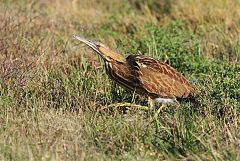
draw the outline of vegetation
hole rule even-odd
[[[0,127],[0,156],[2,160],[170,160],[240,160],[240,36],[240,4],[238,0],[193,1],[187,0],[151,0],[147,1],[137,0],[110,1],[106,0],[72,0],[39,1],[21,0],[0,0]],[[103,63],[95,53],[72,38],[75,34],[101,41],[125,56],[140,51],[144,54],[165,61],[182,73],[200,89],[197,107],[188,102],[182,102],[180,107],[166,107],[156,118],[154,110],[148,112],[135,109],[128,111],[108,107],[112,103],[134,101],[138,104],[146,104],[146,100],[139,96],[133,97],[133,94],[128,92],[114,84],[106,75]]]

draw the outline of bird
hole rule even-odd
[[[98,54],[103,60],[105,64],[106,73],[108,74],[111,79],[124,88],[131,91],[143,96],[147,97],[152,107],[155,102],[166,105],[170,104],[174,104],[178,103],[178,100],[183,100],[195,98],[196,94],[196,90],[195,86],[190,83],[184,76],[175,69],[169,65],[159,60],[146,56],[139,54],[133,55],[131,54],[125,58],[125,57],[119,54],[106,45],[98,41],[90,40],[80,36],[75,36],[75,38],[88,46]]]

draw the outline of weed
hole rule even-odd
[[[78,0],[68,1],[63,0],[53,1],[30,1],[26,0],[12,1],[4,1],[0,2],[0,99],[0,156],[2,160],[170,160],[239,160],[240,156],[239,150],[240,134],[240,108],[239,24],[239,1],[209,1],[203,0],[198,3],[186,0],[178,1],[164,1],[160,2],[152,0],[147,2],[139,0],[119,1],[94,1]],[[84,48],[71,37],[77,34],[101,41],[125,56],[139,52],[163,61],[169,64],[185,75],[190,81],[198,87],[200,92],[196,108],[190,102],[182,102],[179,108],[167,107],[156,117],[154,111],[147,111],[132,110],[123,112],[118,109],[111,109],[108,104],[125,101],[130,102],[134,99],[137,104],[146,104],[146,100],[140,96],[135,96],[112,82],[105,73],[103,63],[89,48]]]

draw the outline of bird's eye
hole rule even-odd
[[[91,41],[98,47],[100,47],[100,43],[97,41]]]

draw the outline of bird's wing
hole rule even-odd
[[[132,74],[138,79],[139,85],[140,83],[139,88],[143,88],[142,90],[146,91],[150,94],[152,94],[165,98],[186,98],[191,95],[194,91],[193,87],[189,83],[184,76],[177,72],[175,69],[168,65],[152,58],[141,55],[129,55],[126,60],[131,67],[132,69]]]

